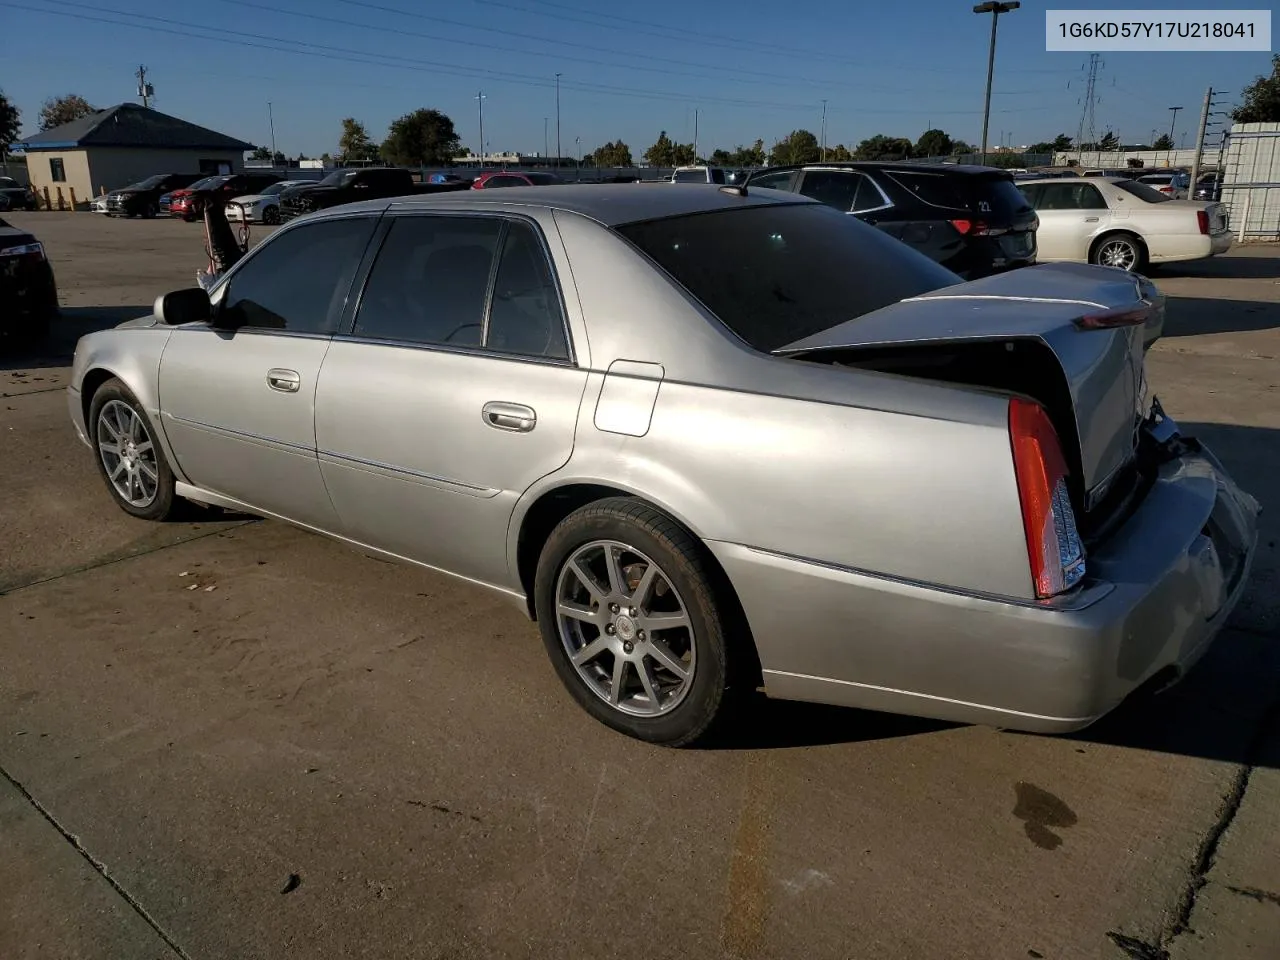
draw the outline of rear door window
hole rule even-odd
[[[1042,211],[1064,210],[1068,211],[1106,209],[1107,205],[1098,188],[1093,184],[1085,182],[1072,183],[1064,182],[1041,185],[1041,191],[1035,209]]]
[[[749,187],[783,190],[794,193],[799,176],[799,170],[786,170],[766,173],[752,176],[748,182]]]
[[[859,191],[866,178],[861,174],[851,171],[811,170],[804,173],[799,193],[846,213],[858,209],[857,202]]]
[[[889,171],[885,171],[885,174],[925,204],[936,207],[950,209],[968,209],[967,197],[957,184],[959,178],[942,174]]]

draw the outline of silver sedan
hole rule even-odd
[[[185,500],[272,516],[506,594],[537,621],[555,670],[581,706],[614,729],[658,743],[688,745],[708,731],[735,694],[761,687],[770,695],[1055,733],[1085,727],[1139,687],[1172,681],[1202,655],[1243,591],[1255,545],[1257,507],[1211,454],[1162,413],[1143,376],[1144,339],[1163,317],[1163,297],[1141,276],[1074,263],[1033,267],[968,283],[892,238],[799,195],[716,185],[626,184],[461,193],[347,205],[294,221],[264,242],[213,286],[161,295],[151,315],[79,341],[69,395],[70,415],[119,507],[140,519],[163,520]]]

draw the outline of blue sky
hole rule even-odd
[[[392,119],[419,107],[436,107],[452,117],[465,146],[478,146],[477,91],[484,90],[484,135],[490,150],[543,151],[545,117],[552,153],[556,142],[554,73],[561,72],[561,141],[564,155],[621,137],[637,157],[664,129],[677,140],[692,141],[697,110],[699,152],[763,139],[767,145],[799,126],[818,132],[827,99],[827,142],[851,144],[877,133],[915,138],[931,124],[972,143],[980,139],[990,17],[974,15],[967,0],[915,0],[899,3],[814,0],[799,5],[771,0],[651,0],[629,4],[566,0],[464,0],[418,4],[406,0],[0,0],[0,88],[23,110],[24,132],[33,134],[40,104],[47,96],[76,92],[100,107],[135,98],[134,70],[146,63],[160,110],[259,144],[269,144],[268,101],[273,105],[276,147],[292,156],[334,151],[342,117],[355,116],[380,140]],[[1110,53],[1099,78],[1096,132],[1115,128],[1126,142],[1141,142],[1169,129],[1170,105],[1180,105],[1177,140],[1192,133],[1207,86],[1231,91],[1231,101],[1255,75],[1270,71],[1269,53]],[[1021,9],[1001,18],[989,141],[1023,144],[1077,132],[1088,54],[1044,52],[1044,4],[1024,0]],[[1204,9],[1217,4],[1131,1],[1125,7]]]

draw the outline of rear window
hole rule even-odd
[[[563,180],[559,177],[551,174],[543,173],[529,173],[525,175],[532,185],[554,185],[563,183]]]
[[[885,171],[886,175],[910,191],[926,204],[949,209],[960,209],[984,215],[994,220],[1012,219],[1030,212],[1030,207],[1025,197],[1015,184],[1012,178]]]
[[[684,171],[676,171],[673,177],[674,182],[685,183],[708,183],[708,177],[706,171],[700,170],[686,170]]]
[[[884,171],[885,176],[894,181],[924,203],[934,206],[955,209],[968,209],[966,192],[960,188],[956,178],[943,174],[897,172],[892,171]]]
[[[1149,203],[1168,202],[1172,200],[1171,196],[1164,194],[1147,184],[1132,180],[1114,180],[1111,185]]]
[[[887,234],[822,204],[782,204],[703,213],[623,225],[615,229],[662,267],[730,329],[753,348],[767,352],[903,299],[961,282],[957,275]]]

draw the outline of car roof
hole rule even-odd
[[[779,165],[761,168],[753,172],[752,176],[769,172],[795,169],[799,170],[822,169],[864,169],[927,173],[956,173],[964,175],[1012,175],[1006,170],[1000,168],[968,164],[941,164],[919,163],[907,161],[817,161],[808,163]]]
[[[568,184],[552,186],[532,186],[501,192],[499,196],[481,191],[462,190],[343,204],[325,211],[337,215],[358,210],[371,211],[417,209],[425,210],[492,209],[495,205],[506,208],[524,206],[545,208],[579,214],[609,226],[693,214],[740,208],[818,202],[800,195],[782,191],[748,187],[746,196],[739,195],[738,188],[706,184],[683,184],[666,181],[650,181],[637,183]]]
[[[1104,177],[1074,178],[1066,177],[1040,177],[1017,181],[1020,186],[1042,183],[1069,183],[1073,179],[1091,182],[1115,183],[1133,179],[1134,178],[1108,175]]]

